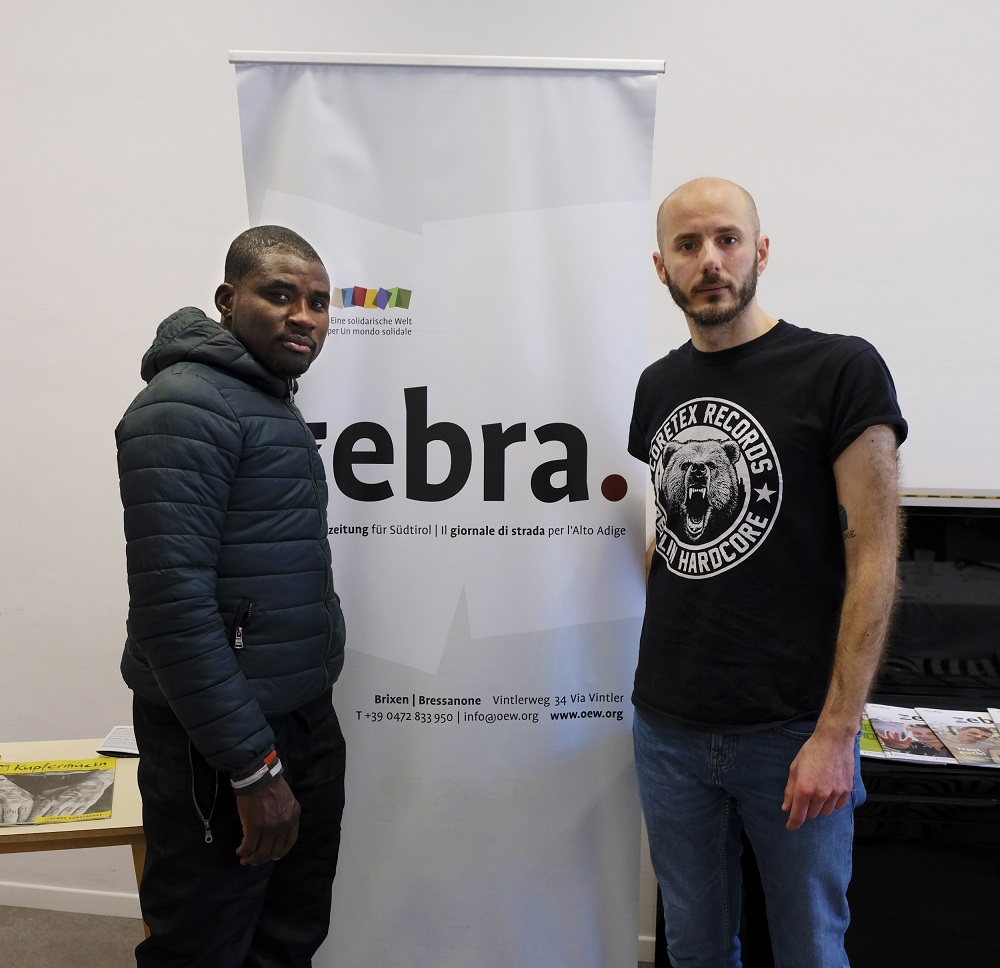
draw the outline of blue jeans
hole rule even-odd
[[[633,731],[638,785],[649,838],[651,858],[663,898],[668,952],[674,968],[740,968],[739,924],[741,903],[740,826],[744,827],[755,852],[764,890],[776,968],[847,968],[843,939],[849,920],[846,892],[851,873],[854,807],[863,804],[865,796],[856,746],[854,789],[848,805],[829,816],[808,820],[797,831],[788,831],[781,807],[790,764],[815,727],[815,722],[797,723],[743,734],[716,734],[686,729],[635,710]]]

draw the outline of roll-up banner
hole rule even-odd
[[[646,359],[651,233],[650,189],[656,62],[513,60],[234,52],[250,223],[291,226],[317,248],[330,273],[333,298],[325,351],[302,380],[297,401],[316,435],[330,484],[329,527],[335,575],[348,623],[348,655],[334,699],[348,742],[347,802],[331,932],[315,963],[333,968],[611,968],[636,964],[639,819],[631,755],[629,699],[643,605],[645,468],[625,453],[634,387]]]

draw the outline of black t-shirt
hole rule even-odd
[[[843,540],[832,464],[868,426],[893,425],[900,443],[907,433],[888,368],[874,348],[861,338],[818,333],[781,322],[749,343],[714,353],[700,352],[689,342],[648,367],[638,381],[628,452],[649,463],[656,501],[657,531],[632,702],[639,708],[700,729],[748,730],[819,713],[828,684],[845,581]]]

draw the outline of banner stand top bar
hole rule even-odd
[[[320,52],[260,51],[229,51],[229,62],[237,65],[258,63],[283,64],[377,65],[384,66],[421,66],[471,68],[534,69],[580,71],[602,71],[648,73],[665,73],[665,60],[643,60],[588,58],[555,58],[470,55],[433,55]]]

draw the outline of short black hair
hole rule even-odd
[[[258,267],[264,255],[268,252],[276,249],[289,252],[307,261],[322,262],[317,252],[308,242],[295,232],[285,227],[276,225],[264,225],[251,228],[240,234],[232,243],[225,259],[224,279],[225,283],[236,283]]]

